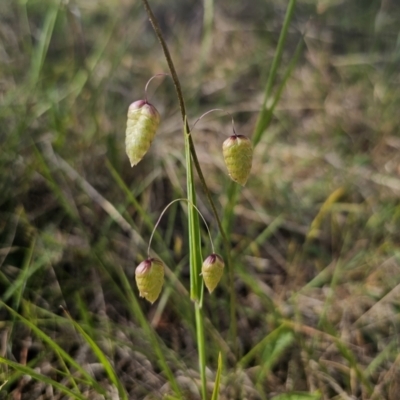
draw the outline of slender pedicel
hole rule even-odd
[[[151,243],[156,229],[159,224],[161,219],[169,207],[176,202],[180,201],[184,201],[188,203],[194,207],[202,219],[206,227],[209,237],[213,253],[214,251],[214,246],[209,228],[207,223],[205,219],[199,209],[187,199],[185,198],[180,198],[172,201],[166,206],[160,215],[154,227],[151,235],[149,241],[149,243],[147,251],[148,257],[150,257],[150,253]]]

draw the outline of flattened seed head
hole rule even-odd
[[[202,274],[204,282],[210,294],[215,289],[219,282],[222,277],[224,268],[224,262],[221,256],[215,253],[213,253],[207,257],[204,261],[202,265]]]
[[[160,116],[156,108],[145,100],[139,100],[134,102],[129,106],[127,118],[127,125],[125,142],[126,146],[126,151],[132,166],[138,164],[147,152],[153,140],[160,122]]]
[[[140,297],[143,297],[150,302],[154,303],[160,295],[164,281],[164,265],[162,261],[158,259],[154,258],[148,258],[139,264],[136,268],[135,273],[135,277],[139,292]]]
[[[230,176],[233,180],[243,186],[246,184],[251,171],[253,155],[253,148],[250,140],[245,135],[233,135],[224,141],[223,146],[223,152],[224,160]]]

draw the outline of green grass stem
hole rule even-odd
[[[203,400],[207,400],[207,392],[206,377],[205,373],[206,365],[205,339],[204,330],[204,318],[202,306],[204,290],[204,286],[203,281],[200,276],[202,264],[201,243],[199,219],[198,213],[196,209],[196,195],[193,176],[193,171],[192,160],[190,152],[189,138],[189,134],[186,129],[186,120],[184,125],[185,147],[185,153],[187,165],[187,189],[189,204],[188,204],[189,238],[190,269],[191,285],[191,298],[195,303],[196,336],[197,340],[202,396]]]

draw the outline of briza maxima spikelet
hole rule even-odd
[[[226,166],[231,179],[243,186],[246,184],[252,167],[253,149],[251,141],[245,136],[235,134],[226,139],[223,144],[223,154]]]
[[[126,146],[126,152],[129,158],[132,167],[140,162],[150,147],[155,135],[160,122],[160,116],[156,108],[145,100],[137,100],[129,106],[126,133],[126,138],[125,142]]]
[[[142,262],[138,265],[135,271],[135,277],[139,292],[140,297],[143,297],[150,302],[154,303],[160,295],[164,281],[164,265],[162,261],[158,259],[154,258],[148,258]]]
[[[202,265],[202,274],[204,282],[209,292],[211,294],[218,284],[223,274],[224,266],[224,262],[221,256],[215,253],[213,253],[205,259]]]

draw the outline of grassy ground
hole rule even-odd
[[[152,148],[139,165],[131,169],[124,147],[127,108],[132,101],[143,98],[146,81],[155,73],[168,72],[166,62],[140,1],[0,1],[0,357],[0,399],[127,398],[131,399],[200,398],[195,323],[189,291],[187,212],[185,203],[174,203],[161,222],[151,248],[168,264],[165,286],[159,300],[152,306],[139,298],[134,279],[134,268],[146,257],[147,245],[153,227],[164,207],[172,200],[186,196],[184,148],[181,119],[171,79],[154,79],[149,89],[149,98],[163,118]],[[228,273],[214,293],[205,297],[208,385],[211,393],[216,376],[218,353],[223,353],[220,399],[397,399],[400,391],[399,323],[400,289],[400,159],[399,112],[400,10],[395,1],[298,1],[274,88],[275,94],[303,32],[305,45],[267,128],[255,150],[252,173],[245,188],[240,189],[229,234],[235,273],[237,337],[231,338]],[[245,2],[221,0],[203,17],[203,5],[198,1],[151,2],[171,51],[182,84],[191,123],[210,108],[222,108],[234,115],[237,132],[252,137],[287,5],[279,0]],[[221,218],[229,207],[232,187],[222,158],[221,143],[231,132],[230,118],[216,112],[204,118],[192,133],[200,163]],[[218,228],[196,175],[198,205],[206,219],[218,248],[222,252]],[[204,255],[212,251],[204,228]]]

